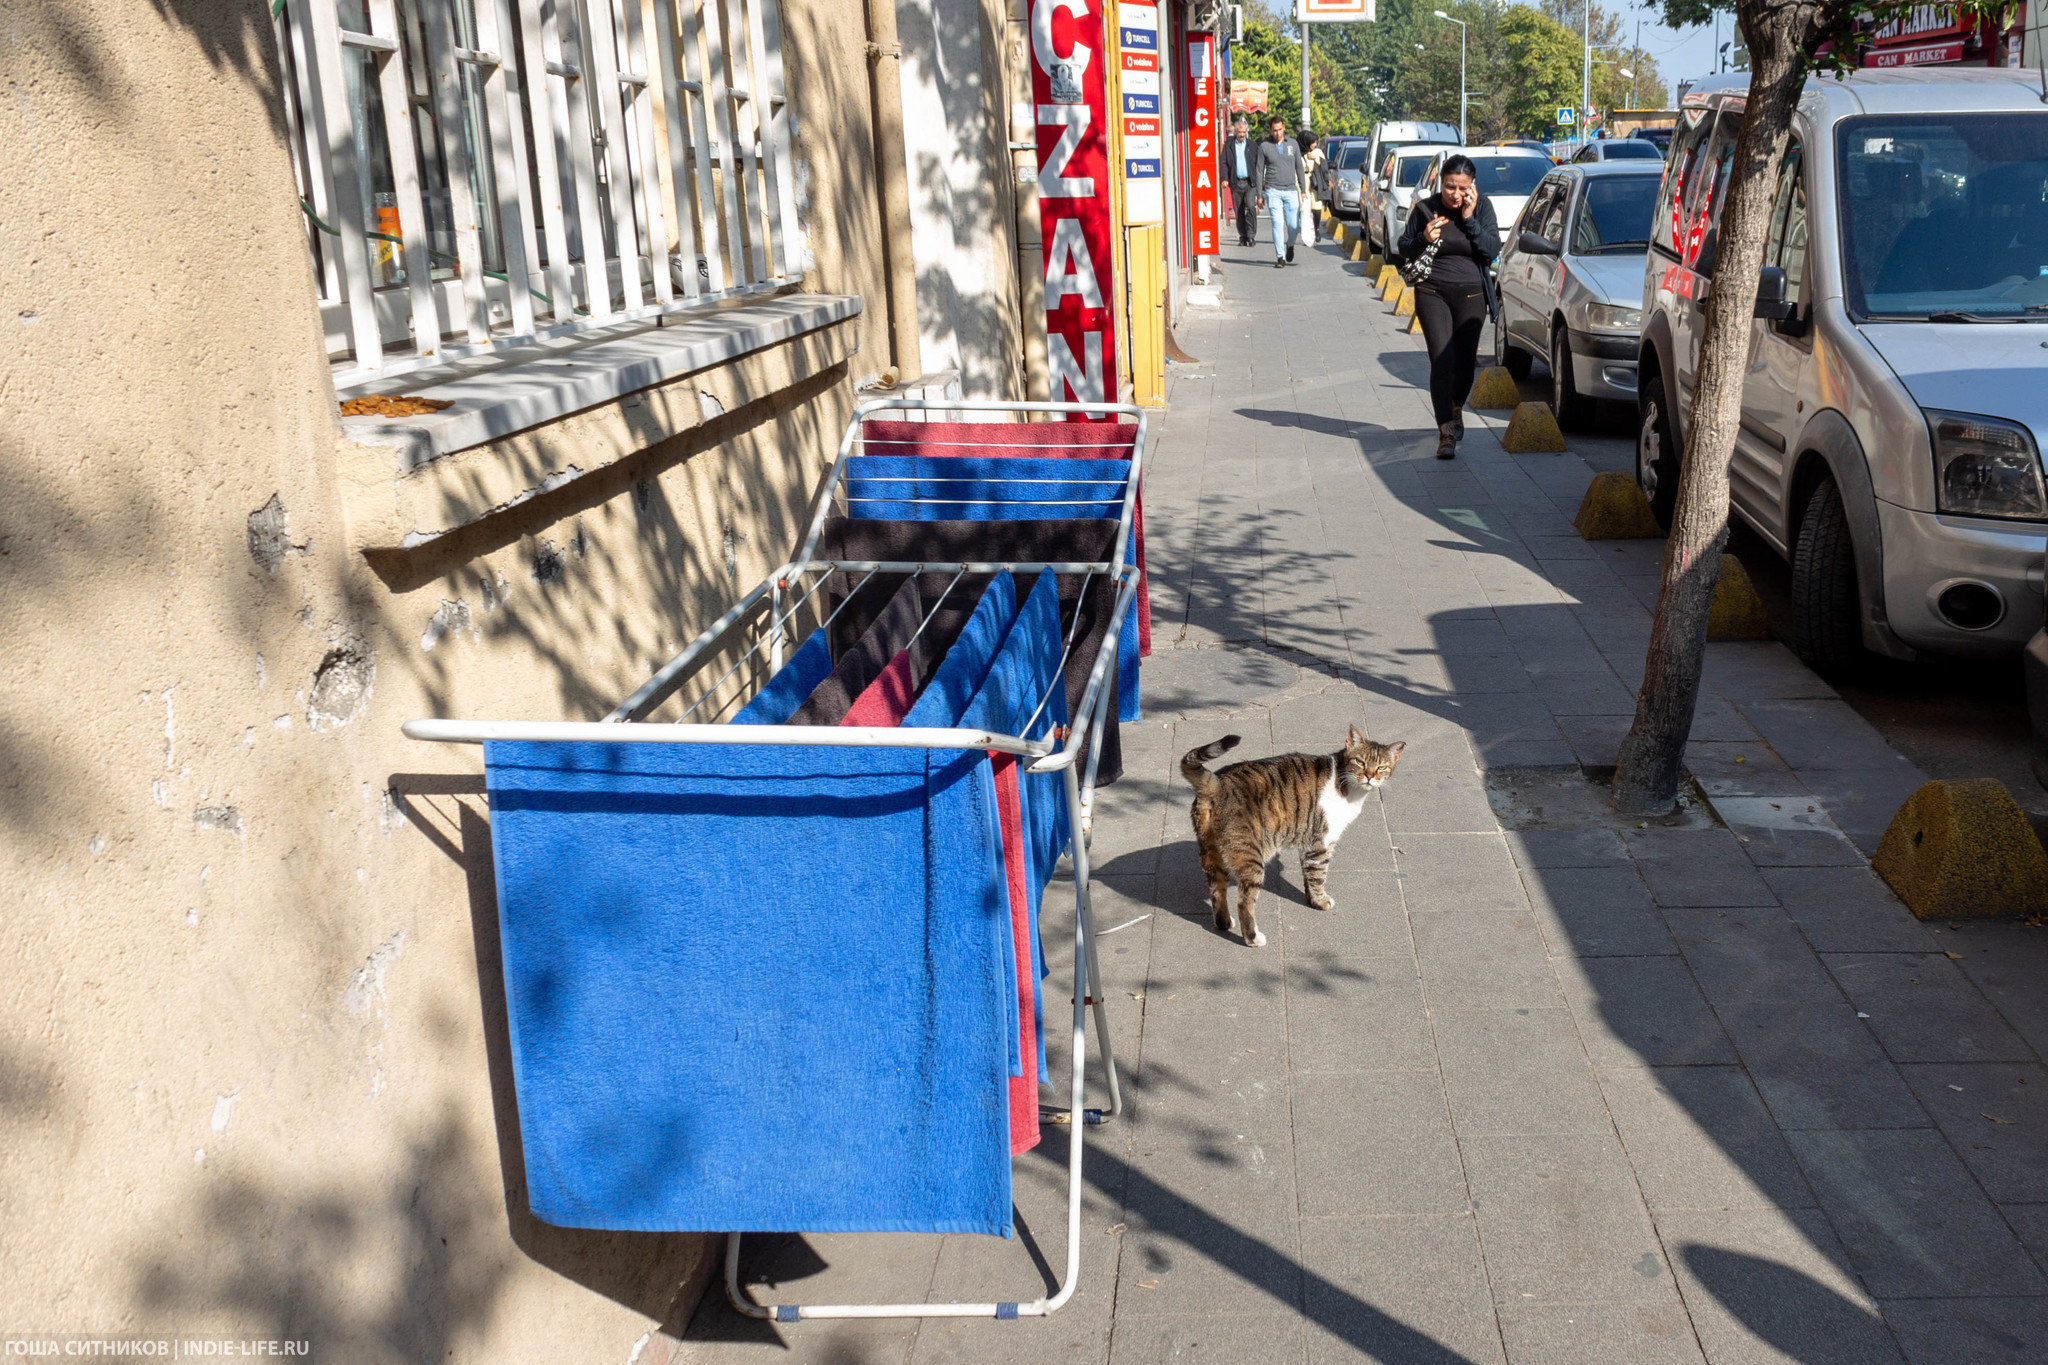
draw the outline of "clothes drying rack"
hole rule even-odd
[[[1075,1295],[1080,1273],[1084,1129],[1122,1114],[1123,1105],[1100,982],[1090,890],[1089,837],[1103,730],[1110,723],[1120,629],[1138,591],[1139,567],[1125,561],[1133,530],[1147,431],[1146,412],[1133,405],[883,399],[858,405],[812,505],[808,529],[796,557],[775,570],[599,722],[418,719],[404,723],[403,733],[419,741],[478,744],[501,741],[866,747],[986,750],[1015,754],[1026,772],[1063,774],[1076,898],[1070,1104],[1066,1111],[1040,1109],[1042,1122],[1069,1126],[1068,1248],[1064,1275],[1056,1292],[1033,1300],[968,1303],[761,1305],[739,1284],[741,1233],[728,1233],[724,1290],[736,1310],[750,1317],[787,1323],[808,1319],[1039,1317],[1055,1313]],[[1035,739],[974,729],[690,723],[689,718],[751,660],[766,652],[768,677],[783,666],[790,625],[834,575],[954,573],[956,582],[966,574],[1037,573],[1049,569],[1060,575],[1104,575],[1116,590],[1102,644],[1066,733]],[[1120,498],[1114,549],[1106,561],[1049,562],[833,560],[814,557],[830,514],[846,505],[846,462],[861,446],[866,419],[888,412],[931,421],[939,414],[965,414],[992,453],[1029,446],[999,439],[1036,426],[995,414],[1125,418],[1137,426]],[[766,626],[675,722],[650,722],[647,717],[761,622]],[[1086,1020],[1093,1012],[1108,1108],[1086,1109]],[[937,506],[999,503],[1023,512],[1076,505],[1064,499],[904,498]],[[1077,604],[1052,687],[1059,687],[1078,632],[1086,596]],[[1120,459],[1121,447],[1093,447],[1088,453]],[[945,483],[943,475],[919,484]]]

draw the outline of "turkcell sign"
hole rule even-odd
[[[1214,34],[1189,34],[1183,71],[1183,104],[1188,113],[1182,160],[1191,182],[1182,200],[1187,206],[1182,232],[1191,256],[1213,255],[1218,251],[1217,226],[1222,208],[1218,166],[1219,147],[1216,140],[1218,88]]]
[[[1159,133],[1162,97],[1158,57],[1158,10],[1150,0],[1123,0],[1117,6],[1118,38],[1120,50],[1119,90],[1124,171],[1123,219],[1126,225],[1164,224],[1165,218],[1162,139]]]
[[[1112,292],[1106,283],[1113,258],[1109,191],[1107,59],[1103,14],[1090,0],[1030,0],[1031,83],[1036,115],[1049,393],[1052,402],[1114,402],[1116,374],[1114,319],[1105,301]],[[1109,416],[1098,412],[1080,418]]]

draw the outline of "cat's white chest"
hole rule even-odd
[[[1347,828],[1361,814],[1365,800],[1365,791],[1361,790],[1356,800],[1349,800],[1341,793],[1334,775],[1323,786],[1318,796],[1318,807],[1325,820],[1326,829],[1324,841],[1326,847],[1334,848]]]

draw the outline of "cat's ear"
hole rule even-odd
[[[1405,741],[1398,741],[1385,747],[1389,764],[1397,762],[1405,749]]]
[[[1355,725],[1350,725],[1348,731],[1345,746],[1346,750],[1355,750],[1363,747],[1367,743],[1366,738]]]

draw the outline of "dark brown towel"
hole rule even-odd
[[[822,559],[942,562],[1100,562],[1112,557],[1118,525],[1114,520],[894,521],[834,516],[827,518],[816,554]],[[1063,674],[1070,724],[1104,640],[1114,602],[1113,581],[1106,575],[1058,575],[1063,642],[1080,614],[1080,626]],[[954,583],[956,571],[935,571],[916,577],[924,602],[932,602],[953,585],[934,610],[919,642],[929,660],[939,661],[965,626],[991,575],[966,575]],[[903,582],[909,575],[875,575],[832,624],[833,645],[863,637],[886,601],[884,579]],[[1097,774],[1097,785],[1107,785],[1121,776],[1120,728],[1116,722],[1117,670],[1113,667],[1104,678],[1110,699]],[[856,573],[827,587],[831,611],[862,576]],[[1020,602],[1034,584],[1034,574],[1017,574]]]
[[[785,723],[795,725],[832,726],[840,724],[859,695],[876,679],[899,653],[909,652],[913,687],[920,688],[928,674],[922,660],[943,656],[925,654],[926,637],[917,636],[924,614],[919,587],[916,581],[904,581],[886,600],[849,648],[837,653],[835,667]]]

